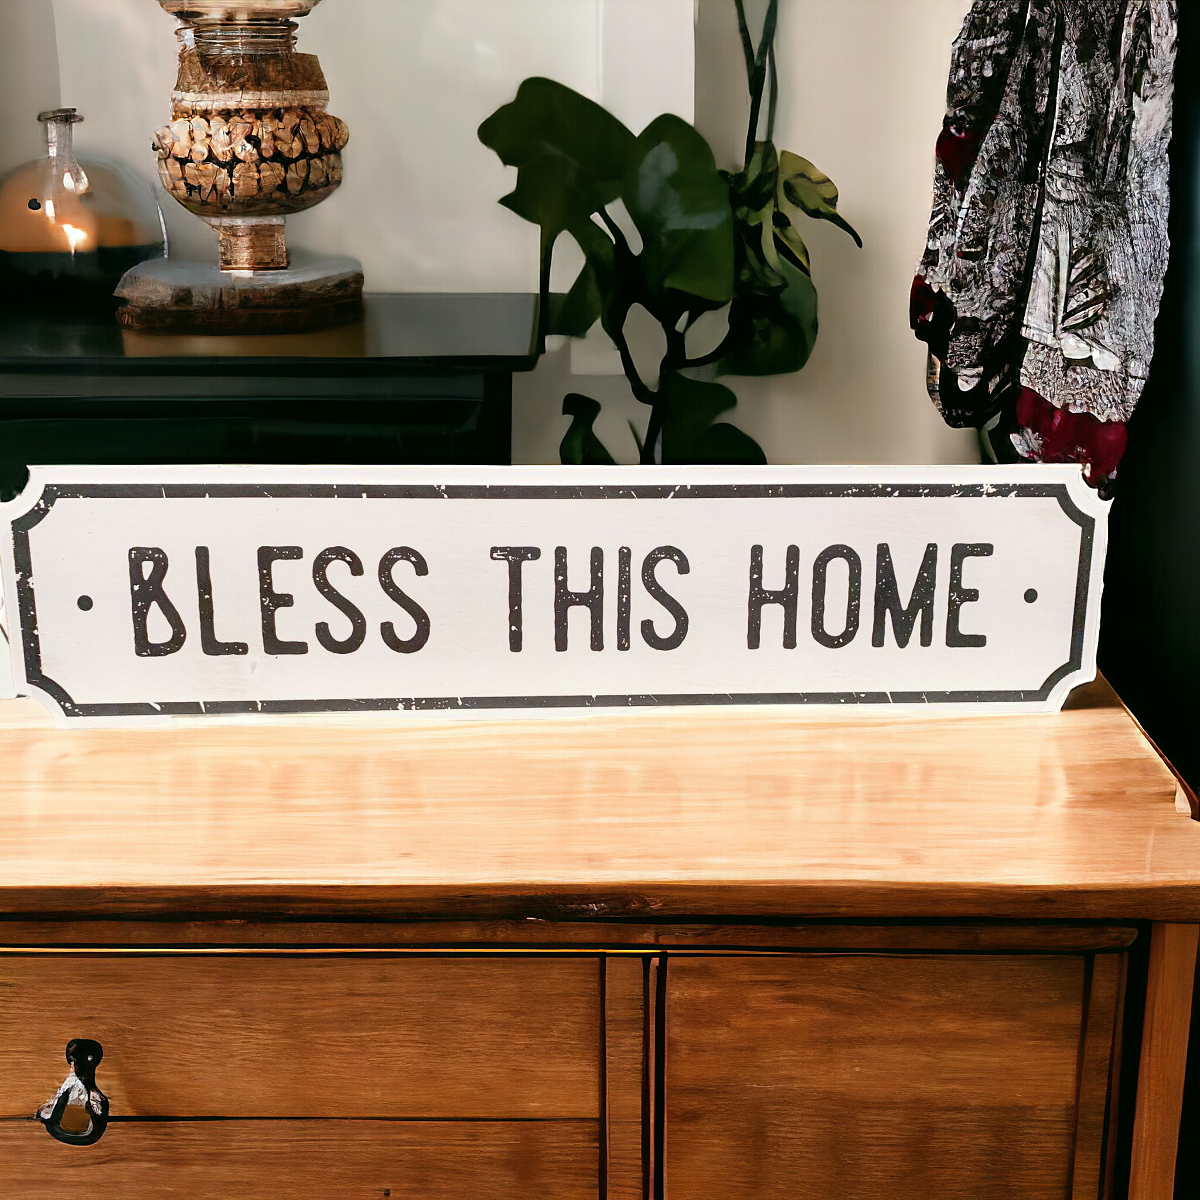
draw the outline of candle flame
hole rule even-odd
[[[70,224],[63,224],[61,228],[67,238],[72,255],[82,245],[88,240],[88,235],[86,231]]]

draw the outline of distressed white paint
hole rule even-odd
[[[161,705],[230,706],[248,712],[295,700],[307,712],[362,701],[367,708],[540,709],[661,703],[780,703],[1045,710],[1057,708],[1070,687],[1093,676],[1107,512],[1073,466],[1002,468],[35,468],[27,492],[2,508],[6,605],[24,651],[14,666],[19,682],[47,702],[55,694],[77,718],[155,718]],[[163,587],[187,633],[176,651],[155,656],[137,654],[131,602],[130,547],[157,547],[169,557]],[[872,644],[878,544],[889,545],[901,601],[908,602],[927,543],[938,546],[931,643],[922,645],[920,621],[903,649],[888,618],[882,646]],[[814,563],[824,547],[850,546],[862,561],[858,634],[836,649],[813,632]],[[603,549],[603,649],[592,648],[588,610],[567,611],[567,648],[555,648],[555,548],[565,547],[569,589],[588,589],[592,547]],[[798,547],[797,641],[785,648],[783,605],[764,605],[759,648],[747,645],[751,563],[753,545],[763,546],[763,587],[782,588],[789,544]],[[317,625],[344,640],[352,624],[314,585],[313,559],[324,547],[349,547],[363,563],[361,576],[336,563],[327,579],[365,615],[365,639],[350,653],[321,646]],[[404,654],[386,646],[381,623],[408,639],[416,623],[381,587],[377,566],[390,547],[415,548],[429,565],[424,577],[403,561],[393,571],[395,581],[429,616],[429,637],[422,647]],[[676,617],[642,585],[642,561],[657,546],[682,550],[690,570],[661,561],[655,578],[687,613],[687,633],[673,649],[654,646],[677,629]],[[210,551],[215,637],[247,646],[245,653],[214,655],[202,650],[195,547]],[[510,568],[492,549],[537,546],[541,556],[522,567],[522,638],[519,652],[510,642]],[[987,644],[953,645],[948,601],[952,547],[983,543],[994,550],[963,562],[958,627]],[[849,569],[839,560],[828,572],[825,630],[838,635],[846,624]],[[271,565],[268,588],[291,598],[264,619],[258,548],[299,546],[303,557]],[[619,645],[618,548],[630,547],[633,566],[628,649]],[[147,641],[164,642],[171,630],[159,607],[144,626]],[[267,652],[268,629],[305,652]],[[379,487],[417,489],[417,494],[372,494]]]

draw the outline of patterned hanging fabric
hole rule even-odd
[[[1176,37],[1176,0],[975,0],[954,43],[943,131],[937,140],[933,203],[926,248],[912,287],[909,323],[929,348],[928,388],[943,418],[952,426],[986,426],[1011,442],[1014,454],[1039,462],[1081,461],[1090,484],[1109,490],[1126,443],[1125,425],[1142,393],[1153,351],[1153,334],[1168,256],[1168,150]]]

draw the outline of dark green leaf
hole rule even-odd
[[[753,438],[731,424],[722,422],[713,425],[706,432],[698,448],[698,452],[691,461],[696,464],[721,465],[768,465],[765,453]]]
[[[479,126],[478,138],[497,153],[504,163],[518,168],[517,187],[500,201],[528,221],[543,226],[543,235],[551,241],[560,232],[580,223],[618,196],[621,184],[638,157],[634,135],[605,109],[567,87],[542,77],[523,80],[515,99],[492,114]]]
[[[795,264],[801,268],[805,274],[810,274],[810,261],[808,249],[798,231],[788,218],[777,212],[774,219],[774,235],[777,243],[782,243],[776,247],[781,255],[791,257]]]
[[[571,288],[590,289],[594,287],[602,326],[615,342],[620,338],[629,309],[644,293],[644,284],[638,259],[624,246],[617,246],[606,232],[590,219],[571,231],[586,257],[586,270]],[[585,295],[576,297],[580,306],[572,310],[579,315],[579,323],[586,318],[590,302]],[[591,279],[585,278],[590,271]]]
[[[637,139],[638,158],[622,190],[622,198],[644,242],[640,262],[649,291],[659,295],[669,289],[706,301],[714,307],[728,302],[733,293],[734,253],[728,187],[717,170],[711,149],[703,137],[688,123],[668,113],[654,120]]]
[[[593,431],[593,424],[601,409],[600,403],[581,394],[571,393],[564,398],[562,412],[572,417],[572,423],[560,444],[560,463],[571,465],[614,465],[614,460]]]
[[[740,245],[738,280],[738,292],[751,291],[769,293],[780,291],[786,286],[786,279],[781,272],[773,222],[774,211],[772,207],[759,212],[752,212],[737,221],[735,229]]]
[[[662,463],[667,464],[766,464],[765,455],[755,441],[736,427],[726,423],[714,424],[716,417],[734,407],[737,402],[735,394],[724,385],[690,379],[670,370],[664,373],[660,384],[665,410],[662,431]]]
[[[584,336],[600,316],[602,301],[594,268],[591,262],[586,262],[568,293],[564,295],[554,294],[549,297],[550,307],[545,333],[580,337]]]
[[[801,211],[813,218],[828,220],[846,231],[861,249],[862,241],[856,231],[837,211],[838,190],[831,180],[808,160],[784,150],[779,159],[779,179],[777,189],[777,203],[781,212],[790,217]]]
[[[775,205],[775,193],[778,176],[778,161],[774,145],[770,142],[757,142],[750,162],[743,171],[733,174],[724,174],[730,189],[730,201],[735,211],[742,208],[752,211],[759,211]]]
[[[789,260],[781,257],[777,262],[786,286],[781,290],[769,293],[747,291],[736,297],[730,307],[729,318],[730,331],[724,343],[717,367],[717,374],[765,375],[797,371],[808,361],[817,335],[817,294],[810,278]]]

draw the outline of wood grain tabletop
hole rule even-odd
[[[203,724],[123,730],[56,729],[32,700],[0,701],[0,913],[234,913],[664,919],[683,916],[1101,918],[1200,921],[1200,824],[1178,805],[1175,778],[1103,681],[1077,691],[1061,714],[953,717],[696,710],[494,722],[423,722],[400,718],[261,724]]]

